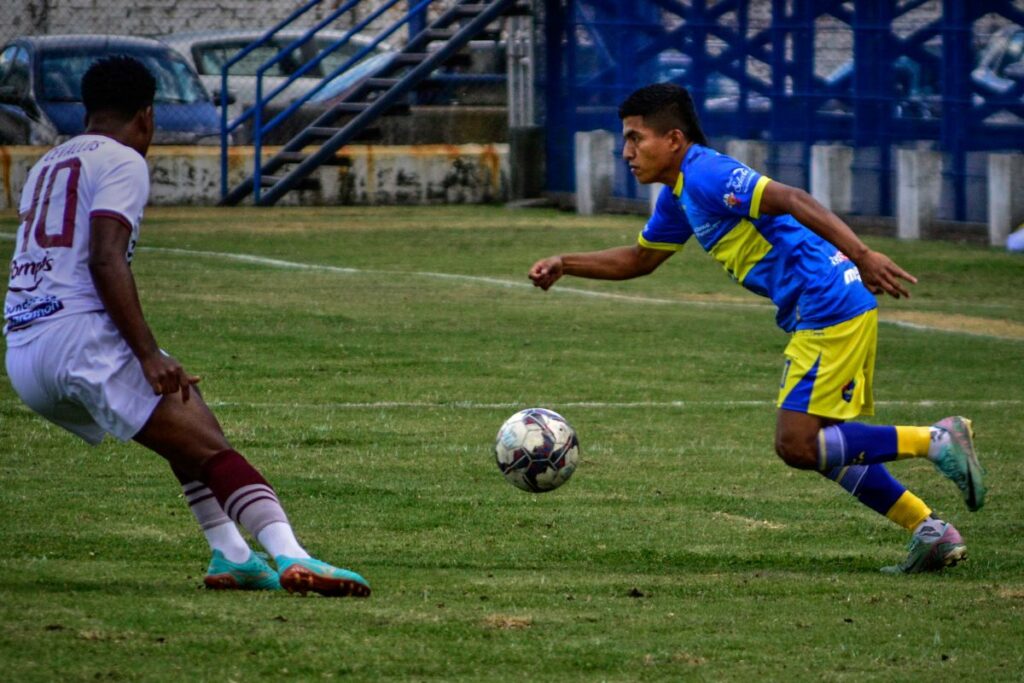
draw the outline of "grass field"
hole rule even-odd
[[[893,472],[961,530],[970,548],[970,561],[941,575],[892,577],[877,570],[902,559],[908,535],[817,475],[790,470],[773,454],[774,400],[786,338],[774,325],[774,310],[732,283],[708,257],[692,246],[649,277],[621,284],[567,279],[546,294],[527,286],[526,269],[540,255],[630,243],[643,222],[635,217],[580,218],[551,211],[440,207],[263,210],[151,209],[134,267],[147,313],[161,345],[204,379],[201,386],[234,444],[274,483],[304,543],[315,555],[364,573],[375,591],[368,601],[209,592],[199,588],[209,552],[165,463],[136,445],[112,442],[92,449],[27,411],[3,378],[0,392],[0,668],[11,681],[122,680],[836,681],[941,680],[1009,681],[1024,678],[1024,459],[1024,259],[993,250],[947,243],[868,240],[921,278],[910,301],[882,303],[875,423],[925,424],[958,412],[973,417],[991,491],[985,510],[967,513],[954,487],[921,461],[894,463]],[[550,494],[530,495],[505,484],[493,462],[491,442],[504,417],[528,405],[553,407],[578,428],[584,461],[571,482]],[[0,213],[0,234],[12,235],[16,217]]]

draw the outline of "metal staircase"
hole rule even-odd
[[[457,53],[473,39],[485,34],[489,26],[502,16],[530,14],[530,2],[522,0],[486,0],[473,2],[459,0],[412,35],[400,51],[334,101],[332,105],[264,162],[262,158],[262,134],[298,109],[313,93],[308,93],[264,125],[261,116],[267,101],[285,86],[278,88],[264,99],[257,85],[257,100],[253,107],[230,126],[237,126],[246,116],[254,119],[254,145],[256,156],[253,175],[229,191],[223,180],[221,205],[237,205],[250,195],[256,206],[272,206],[290,190],[315,188],[317,182],[311,175],[319,166],[338,164],[336,151],[370,131],[373,123],[381,116],[408,113],[408,101],[436,69],[457,58]],[[422,0],[403,17],[381,32],[372,45],[378,44],[404,25],[416,26],[417,18],[422,19],[431,0]],[[390,6],[392,1],[353,28],[345,38],[355,33]],[[353,56],[339,71],[358,63],[370,48],[364,48]],[[310,33],[344,10],[350,9],[359,0],[352,0],[321,22]],[[227,143],[225,134],[222,144],[222,178],[226,178]],[[264,35],[264,42],[292,18]],[[225,133],[231,128],[225,122]]]

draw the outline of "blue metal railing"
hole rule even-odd
[[[350,41],[352,36],[363,30],[400,0],[388,0],[306,64],[264,98],[262,94],[262,83],[265,73],[288,54],[291,46],[266,62],[257,70],[256,95],[254,107],[253,143],[255,156],[253,180],[254,186],[254,201],[259,202],[261,193],[261,176],[263,137],[280,123],[292,115],[332,81],[374,51],[389,37],[410,20],[414,12],[429,5],[433,0],[420,0],[418,5],[392,24],[326,76],[314,87],[294,100],[282,111],[264,125],[262,121],[263,109],[272,99],[302,74],[319,65],[325,57]],[[353,5],[358,4],[362,0],[352,0],[338,10],[346,11]],[[319,29],[315,27],[308,33],[309,37]],[[301,39],[295,42],[301,44],[305,42]]]
[[[628,4],[611,0],[545,0],[545,78],[548,190],[574,190],[572,133],[597,128],[619,131],[617,105],[637,87],[658,80],[671,80],[690,89],[706,132],[713,137],[759,138],[802,146],[803,167],[809,166],[810,146],[819,142],[844,141],[861,150],[877,164],[877,212],[891,215],[895,204],[891,186],[894,146],[925,140],[950,156],[946,175],[952,197],[950,217],[961,220],[976,213],[980,199],[968,192],[968,154],[989,149],[1024,149],[1024,81],[1005,93],[984,92],[973,80],[975,26],[993,14],[1024,27],[1024,14],[1015,0],[967,3],[962,0],[883,2],[872,0],[775,0],[637,0]],[[833,31],[848,45],[849,67],[815,65],[822,44],[831,39],[821,31]],[[897,71],[928,80],[928,85],[909,97],[897,86]],[[621,198],[637,196],[634,178],[624,172],[613,189]],[[991,121],[998,113],[1003,123]]]
[[[308,1],[270,29],[259,39],[242,50],[222,65],[221,72],[221,191],[222,197],[228,193],[228,148],[231,132],[239,126],[240,122],[236,120],[229,125],[227,101],[228,93],[228,75],[230,68],[258,48],[268,43],[278,32],[292,23],[311,9],[319,4],[323,0],[308,0]]]
[[[426,10],[433,0],[410,1],[408,11],[388,26],[318,82],[266,122],[262,120],[267,105],[297,80],[314,71],[330,55],[351,42],[352,37],[359,34],[401,0],[389,0],[375,6],[374,10],[338,38],[318,52],[315,57],[302,64],[284,80],[264,96],[264,79],[268,71],[305,44],[322,30],[366,0],[350,0],[331,12],[259,66],[256,75],[255,102],[229,122],[227,106],[222,105],[221,144],[221,197],[229,193],[228,165],[228,148],[231,134],[252,119],[252,141],[255,159],[253,179],[255,201],[260,201],[262,154],[266,135],[316,96],[335,79],[385,45],[385,41],[404,26],[409,26],[410,34],[424,25]],[[225,63],[221,69],[222,104],[228,91],[229,69],[255,50],[270,43],[278,34],[315,7],[322,4],[324,0],[309,0]]]

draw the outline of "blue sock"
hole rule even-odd
[[[836,467],[822,474],[836,482],[865,505],[903,527],[912,530],[931,514],[931,509],[890,474],[884,465],[853,465],[845,467]]]
[[[880,465],[866,466],[860,464],[847,467],[837,467],[823,474],[836,482],[861,502],[884,516],[906,490],[904,486],[890,474],[884,466]]]
[[[824,427],[819,433],[819,471],[829,472],[835,468],[851,465],[873,465],[897,459],[899,453],[897,430],[895,426],[876,426],[852,422]]]

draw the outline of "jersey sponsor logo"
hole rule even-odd
[[[837,250],[836,253],[829,258],[830,264],[833,266],[837,266],[850,260],[845,254]]]
[[[53,260],[48,253],[36,261],[19,261],[15,259],[10,262],[10,270],[9,290],[13,292],[27,292],[34,291],[42,282],[43,274],[53,269]]]
[[[712,220],[694,226],[694,232],[699,240],[703,240],[718,231],[724,222],[724,220]]]
[[[5,317],[8,322],[8,332],[27,326],[40,319],[53,315],[64,308],[62,302],[54,296],[32,297],[18,306],[5,307]]]
[[[729,192],[723,196],[723,201],[726,206],[730,208],[735,208],[741,204],[741,200],[737,198],[734,192]]]
[[[732,192],[744,193],[749,189],[753,176],[751,169],[741,166],[732,170],[726,185],[726,189]]]
[[[855,282],[861,282],[861,275],[856,267],[854,267],[849,269],[844,272],[844,284],[849,285]]]

